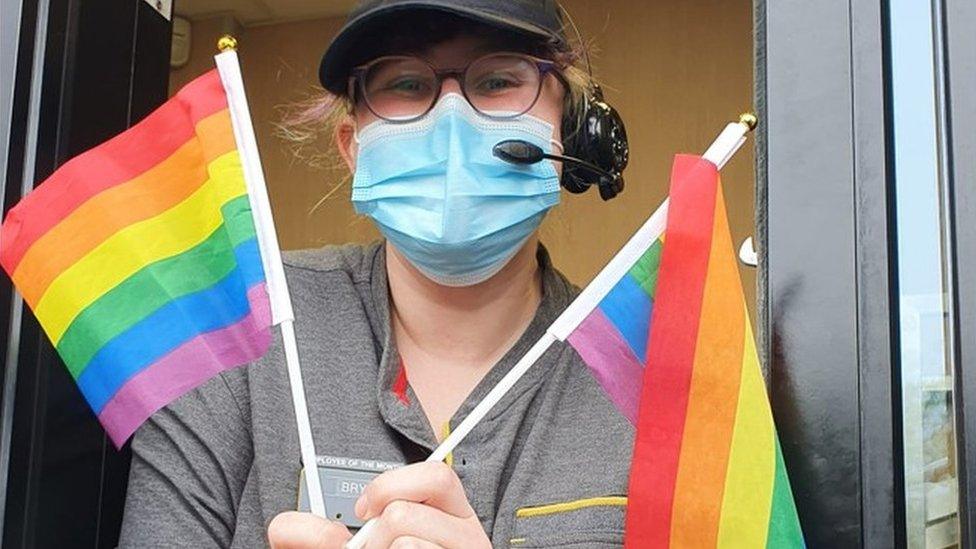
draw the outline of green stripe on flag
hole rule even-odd
[[[234,269],[236,265],[234,249],[237,245],[255,236],[248,198],[245,194],[228,202],[220,208],[225,222],[201,243],[179,254],[148,265],[99,298],[74,319],[59,343],[57,349],[73,377],[77,378],[100,348],[108,342],[173,299],[210,287]]]
[[[235,247],[243,242],[252,238],[256,235],[254,223],[248,195],[244,194],[224,204],[221,210],[224,221],[224,227],[230,238],[232,247]]]
[[[629,271],[629,275],[634,278],[646,293],[652,298],[655,293],[663,244],[661,240],[656,240],[640,258]]]
[[[776,467],[767,542],[766,546],[771,549],[790,548],[804,548],[805,544],[783,457],[779,442],[777,437],[776,444]]]

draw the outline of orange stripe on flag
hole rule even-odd
[[[236,148],[229,113],[224,109],[200,121],[196,127],[197,137],[192,138],[169,157],[131,180],[103,191],[86,201],[67,217],[49,230],[30,247],[18,265],[13,277],[26,301],[34,308],[51,283],[65,270],[112,235],[129,225],[158,215],[183,201],[208,180],[207,165],[218,157]]]
[[[717,541],[724,488],[740,383],[744,341],[745,311],[738,271],[734,259],[720,182],[717,187],[711,245],[686,418],[675,491],[671,529],[671,547],[714,547]]]

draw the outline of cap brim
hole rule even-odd
[[[320,61],[319,78],[324,88],[333,94],[342,95],[347,93],[347,83],[349,74],[352,68],[351,55],[352,51],[374,24],[398,12],[420,10],[440,11],[454,14],[458,16],[505,29],[556,42],[560,40],[559,36],[542,27],[482,8],[453,5],[451,0],[418,0],[414,2],[399,2],[385,8],[378,8],[348,22],[334,39]]]

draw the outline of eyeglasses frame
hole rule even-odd
[[[446,78],[453,78],[459,84],[463,98],[481,115],[492,120],[510,120],[525,114],[535,106],[541,94],[545,78],[550,74],[554,75],[568,92],[569,83],[561,72],[561,67],[557,62],[518,52],[501,51],[486,54],[475,59],[462,68],[444,69],[437,69],[425,58],[413,55],[391,55],[379,57],[351,69],[348,86],[348,95],[353,102],[357,101],[357,91],[370,112],[382,120],[396,124],[403,124],[417,121],[427,115],[436,105],[443,91],[443,83]],[[486,113],[477,108],[468,96],[464,82],[466,73],[471,66],[485,58],[506,55],[522,58],[533,63],[539,74],[539,82],[535,96],[527,108],[515,114],[498,116]],[[428,66],[436,77],[437,89],[430,104],[424,112],[411,118],[393,119],[382,116],[371,106],[365,87],[365,75],[372,66],[391,59],[408,59],[417,60]]]

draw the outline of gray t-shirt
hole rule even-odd
[[[156,413],[136,434],[120,546],[126,547],[266,547],[266,526],[277,513],[296,509],[301,459],[282,346],[279,334],[265,357],[253,364],[226,372]],[[558,341],[456,449],[451,460],[473,507],[495,547],[615,547],[622,543],[628,473],[634,435],[633,426],[617,412],[574,349]],[[423,460],[437,444],[434,433],[407,381],[389,329],[389,302],[384,245],[334,247],[286,254],[285,265],[296,314],[296,330],[316,452],[321,455],[409,463]],[[449,423],[453,429],[538,338],[578,292],[552,265],[542,247],[537,255],[542,271],[543,299],[526,332],[470,394]]]

